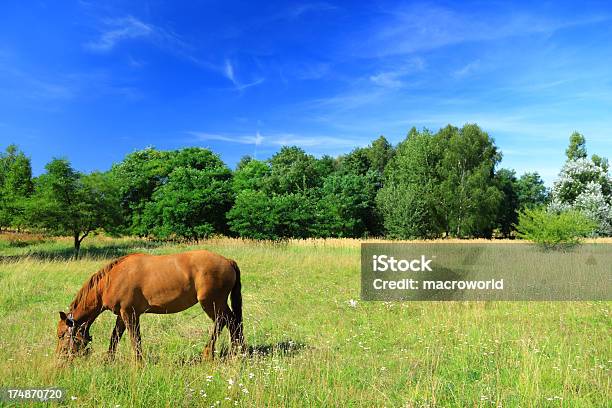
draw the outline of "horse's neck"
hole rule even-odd
[[[87,294],[72,311],[73,316],[74,320],[84,322],[91,324],[98,316],[102,311],[102,305],[101,294],[98,288],[94,287]]]

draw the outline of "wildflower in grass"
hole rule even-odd
[[[73,401],[77,400],[77,397],[75,396],[71,396],[71,400]]]
[[[248,394],[249,393],[247,388],[243,388],[242,391],[244,394]]]
[[[230,378],[230,379],[227,380],[227,381],[229,385],[230,386],[234,385],[234,380]]]
[[[348,305],[353,308],[356,308],[357,306],[357,301],[353,299],[351,299],[348,301]]]
[[[248,374],[249,379],[253,379],[255,375],[253,375],[255,374],[251,372],[250,374],[249,372],[249,376]]]

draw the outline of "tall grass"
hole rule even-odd
[[[0,246],[0,386],[61,386],[69,392],[65,405],[174,407],[183,406],[285,406],[528,407],[532,406],[597,407],[609,405],[611,398],[610,370],[612,358],[610,302],[416,302],[392,303],[359,301],[359,249],[357,240],[311,240],[279,244],[223,239],[210,240],[197,245],[154,245],[145,241],[93,239],[84,248],[84,257],[78,261],[63,257],[71,242],[60,240],[16,247]],[[145,315],[142,319],[142,334],[146,364],[141,367],[133,364],[127,335],[121,342],[116,361],[108,364],[104,359],[115,317],[108,312],[102,315],[92,328],[93,354],[70,364],[59,364],[53,355],[58,310],[64,310],[86,278],[119,253],[132,251],[158,253],[176,252],[196,248],[206,248],[237,260],[242,270],[246,341],[257,353],[244,357],[221,357],[212,362],[199,359],[212,325],[198,305],[178,315]],[[226,331],[217,350],[228,346]]]

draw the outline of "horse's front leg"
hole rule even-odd
[[[140,362],[142,361],[142,351],[140,329],[140,325],[139,321],[140,315],[136,314],[134,311],[130,312],[126,311],[121,311],[121,317],[129,333],[133,349],[137,360]]]
[[[116,351],[117,346],[126,328],[126,326],[123,320],[119,314],[117,317],[115,326],[111,335],[110,343],[109,347],[108,354],[109,359],[113,359]]]

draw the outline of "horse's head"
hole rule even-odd
[[[71,313],[67,315],[66,313],[60,311],[60,320],[58,324],[57,334],[58,338],[58,343],[56,351],[58,355],[71,357],[77,355],[83,355],[89,353],[88,345],[92,338],[88,332],[87,322],[79,323],[75,321]]]

